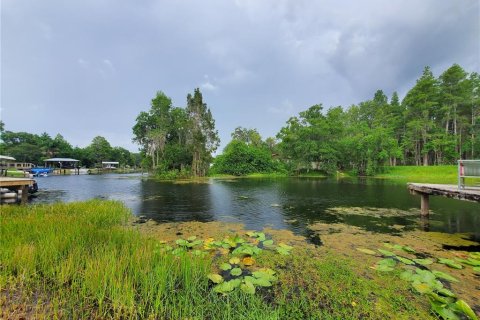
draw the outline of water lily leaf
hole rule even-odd
[[[431,259],[425,258],[427,259],[413,259],[414,262],[421,265],[425,266],[433,264],[433,260]]]
[[[428,293],[432,291],[429,285],[425,283],[415,282],[412,285],[415,290],[419,293],[423,294]]]
[[[290,250],[284,249],[286,248],[277,247],[276,250],[279,254],[284,255],[288,255],[290,254]]]
[[[381,249],[378,249],[379,252],[383,254],[382,255],[389,257],[395,257],[396,255],[396,254],[390,251]]]
[[[239,267],[231,269],[230,274],[233,276],[239,276],[243,273],[242,272],[241,268],[237,268]]]
[[[390,258],[385,258],[387,259],[383,259],[377,262],[378,265],[382,265],[390,267],[394,267],[396,265],[396,261],[394,259]]]
[[[381,265],[377,264],[371,267],[371,268],[377,271],[384,272],[389,272],[394,270],[394,268],[386,265]]]
[[[397,259],[401,262],[408,265],[414,265],[415,263],[411,260],[403,257],[397,256]]]
[[[390,249],[393,249],[394,247],[395,246],[389,243],[386,242],[382,244],[384,245],[384,246]]]
[[[221,293],[225,294],[231,292],[235,289],[235,287],[232,283],[232,281],[226,281],[228,282],[223,282],[215,286],[213,289],[214,292]]]
[[[246,232],[246,235],[250,237],[255,237],[256,232],[252,231],[248,231],[250,232]]]
[[[186,239],[189,241],[193,241],[197,239],[197,237],[196,236],[192,236]]]
[[[267,240],[263,241],[263,245],[265,246],[269,246],[273,245],[273,240],[269,239],[271,240]]]
[[[431,300],[431,306],[434,312],[438,314],[441,318],[449,320],[459,320],[460,318],[451,310],[442,303],[439,302],[434,300]]]
[[[435,270],[432,270],[432,273],[438,278],[439,278],[453,282],[458,282],[459,280],[450,275],[450,274]]]
[[[228,263],[223,263],[220,265],[220,269],[225,271],[228,270],[232,269],[232,266]]]
[[[480,267],[474,267],[473,269],[474,273],[479,274],[480,274]]]
[[[268,279],[264,278],[255,278],[253,284],[258,285],[256,286],[268,287],[272,286],[272,284]]]
[[[255,279],[260,279],[260,278],[269,280],[270,281],[274,281],[277,279],[275,275],[275,273],[272,269],[264,268],[262,269],[260,269],[252,273],[253,277],[257,278]]]
[[[437,289],[437,293],[444,296],[453,298],[457,296],[452,292],[449,290],[445,288],[443,288],[438,290]]]
[[[478,260],[470,258],[466,260],[467,259],[462,259],[456,258],[456,260],[462,263],[472,266],[480,266],[480,260]]]
[[[403,250],[403,246],[402,245],[394,244],[393,247],[393,249],[401,251],[399,250]]]
[[[377,253],[374,251],[369,249],[363,248],[357,248],[355,249],[363,253],[371,255],[375,255]]]
[[[251,257],[246,257],[242,259],[242,263],[246,266],[250,266],[255,264],[255,259],[254,259]]]
[[[403,245],[402,250],[409,253],[415,253],[416,251],[412,248],[408,246],[404,246]]]
[[[255,294],[255,286],[250,282],[246,282],[240,285],[240,289],[244,292],[248,294]]]
[[[464,267],[460,264],[459,264],[454,261],[450,259],[443,258],[439,258],[438,262],[442,264],[444,264],[452,268],[458,269],[462,269]]]
[[[184,246],[188,245],[189,242],[187,240],[181,239],[177,239],[175,242],[177,245]]]
[[[473,259],[480,260],[480,252],[471,252],[470,254],[469,252],[469,257]]]
[[[260,232],[258,232],[256,236],[259,241],[265,241],[266,239],[266,237],[264,233]]]
[[[429,292],[427,293],[429,297],[429,298],[444,304],[448,304],[450,302],[444,297],[442,297],[437,294],[433,292]]]
[[[471,319],[473,319],[477,320],[475,313],[466,302],[460,299],[455,302],[456,308],[465,314],[465,315]]]
[[[222,276],[218,274],[208,274],[207,277],[213,282],[217,284],[222,283],[224,280]]]
[[[229,262],[231,264],[238,264],[240,263],[240,259],[238,257],[234,257],[230,259]]]

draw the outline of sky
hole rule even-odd
[[[199,87],[214,116],[222,143],[219,151],[229,142],[231,132],[237,127],[256,128],[264,138],[275,135],[289,118],[315,104],[323,104],[324,108],[341,105],[346,107],[372,98],[376,90],[381,89],[389,96],[396,90],[402,98],[420,76],[425,66],[430,66],[436,77],[456,62],[468,72],[480,72],[480,0],[239,0],[161,0],[1,0],[1,77],[0,118],[5,124],[6,130],[36,133],[48,132],[53,138],[58,132],[74,146],[85,147],[98,135],[105,137],[112,145],[137,152],[138,146],[132,143],[132,128],[139,112],[149,110],[151,100],[159,90],[172,98],[174,106],[185,107],[187,94]]]

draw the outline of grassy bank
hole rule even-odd
[[[252,271],[259,267],[273,268],[277,274],[274,286],[259,287],[254,295],[237,290],[225,295],[214,292],[208,274],[218,271],[218,263],[229,258],[207,250],[207,241],[195,243],[187,240],[169,244],[144,236],[134,229],[126,226],[131,213],[119,202],[89,201],[80,203],[41,205],[31,207],[13,206],[2,207],[0,236],[0,302],[1,318],[23,317],[28,318],[111,318],[134,319],[138,318],[179,319],[341,319],[429,318],[429,309],[422,298],[412,293],[408,286],[394,275],[378,274],[371,270],[337,254],[320,255],[312,248],[294,248],[291,254],[285,255],[266,250],[257,256]],[[198,249],[190,250],[189,244]]]
[[[448,165],[444,166],[406,166],[386,167],[384,173],[374,176],[378,178],[397,180],[404,182],[412,182],[435,183],[442,183],[457,184],[457,166],[453,165]]]

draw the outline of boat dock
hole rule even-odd
[[[480,188],[466,188],[460,189],[457,185],[435,184],[411,183],[407,184],[409,190],[411,194],[420,195],[421,197],[421,216],[428,216],[429,212],[429,196],[442,196],[455,199],[476,202],[480,202]]]
[[[33,186],[35,182],[35,180],[27,178],[20,178],[4,177],[0,177],[0,188],[4,188],[9,189],[13,191],[17,194],[17,200],[19,199],[23,205],[24,204],[26,203],[28,199],[28,191],[29,187]],[[21,198],[19,192],[17,191],[21,191]]]

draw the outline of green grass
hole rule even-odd
[[[26,175],[23,171],[17,170],[7,170],[7,175],[5,176],[9,177],[24,178],[26,177]]]
[[[238,291],[225,296],[214,293],[207,276],[213,270],[216,259],[216,255],[196,256],[186,253],[178,255],[160,250],[162,244],[156,240],[146,238],[133,229],[124,227],[130,216],[130,211],[118,202],[92,200],[87,202],[77,203],[28,206],[2,206],[0,226],[0,318],[9,318],[23,313],[24,318],[135,319],[298,319],[355,319],[361,317],[374,319],[397,318],[426,318],[429,313],[421,299],[413,294],[392,275],[377,275],[367,269],[371,281],[359,272],[360,268],[354,263],[336,255],[321,257],[307,250],[299,249],[288,257],[267,252],[258,259],[258,263],[278,270],[279,280],[274,287],[260,290],[255,296]]]
[[[403,182],[412,182],[435,183],[443,183],[454,184],[458,183],[457,176],[457,166],[453,165],[447,165],[443,166],[407,166],[385,167],[385,173],[379,174],[374,177],[381,178],[399,180]]]

